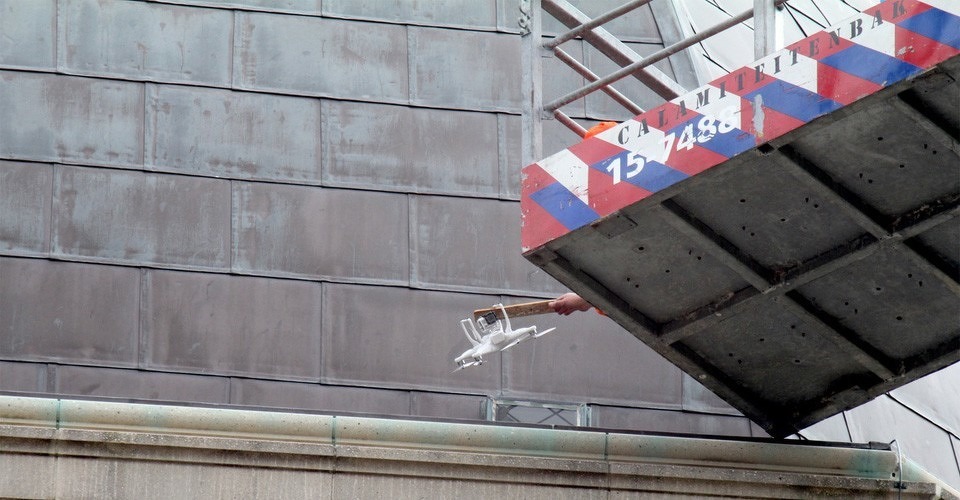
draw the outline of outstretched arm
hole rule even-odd
[[[549,302],[550,307],[556,312],[561,315],[568,315],[576,311],[587,311],[593,306],[577,294],[570,292],[562,295]]]

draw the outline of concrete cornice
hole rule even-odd
[[[855,491],[896,491],[899,454],[884,447],[635,434],[403,420],[75,400],[0,396],[0,460],[5,453],[228,465],[257,468],[274,467],[329,473],[346,471],[420,477],[453,476],[474,481],[543,482],[542,474],[550,474],[549,484],[602,489],[640,488],[645,477],[669,491],[708,491],[714,482],[742,492],[755,490],[760,495],[772,494],[770,488],[825,488]],[[902,493],[929,498],[951,498],[958,493],[904,458],[901,473],[909,488]],[[0,479],[0,496],[8,494]]]

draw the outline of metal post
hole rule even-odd
[[[521,155],[522,167],[543,158],[542,136],[543,98],[542,76],[543,72],[542,55],[542,41],[541,0],[519,0],[520,16],[518,20],[522,31],[522,87],[524,91],[521,121],[522,132],[521,145]]]
[[[776,13],[775,0],[754,0],[754,18],[755,40],[755,58],[759,59],[777,50],[776,43]]]

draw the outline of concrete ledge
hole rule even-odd
[[[320,415],[0,396],[0,469],[18,472],[0,475],[0,497],[67,497],[164,498],[176,491],[178,497],[315,498],[326,490],[336,498],[365,498],[387,493],[393,498],[419,498],[427,490],[437,497],[492,495],[508,498],[554,498],[575,492],[586,498],[603,498],[626,492],[656,492],[670,496],[734,495],[744,497],[783,498],[822,497],[957,498],[957,492],[905,459],[902,467],[907,490],[897,491],[897,454],[887,449],[797,442],[750,441],[412,421]]]

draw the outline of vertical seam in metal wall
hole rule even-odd
[[[229,180],[230,196],[229,225],[228,233],[229,242],[227,252],[227,263],[228,273],[232,274],[234,271],[234,255],[239,252],[239,237],[235,234],[236,226],[235,219],[237,214],[236,209],[238,195],[236,189],[236,181],[232,179]]]
[[[59,216],[56,210],[57,205],[57,197],[58,189],[61,183],[60,179],[62,166],[56,163],[51,163],[52,177],[50,199],[50,213],[48,222],[49,228],[49,238],[47,242],[48,250],[47,248],[46,256],[48,259],[53,257],[58,239],[58,232],[55,227],[59,224]]]
[[[45,247],[42,252],[49,259],[53,251],[54,217],[54,199],[56,191],[56,185],[57,165],[54,163],[50,165],[51,181],[48,202],[48,209],[49,209],[44,238],[44,245]]]
[[[229,45],[230,54],[228,59],[229,63],[229,72],[230,78],[229,89],[235,89],[235,75],[234,70],[235,66],[236,48],[237,40],[236,36],[237,30],[237,12],[235,9],[231,9],[231,31],[230,36],[231,42]]]
[[[506,143],[506,123],[502,113],[496,113],[497,125],[497,154],[498,168],[497,173],[498,177],[497,181],[498,199],[504,200],[509,198],[510,190],[510,175],[508,175],[511,167],[509,164]]]
[[[315,167],[319,167],[317,174],[317,184],[322,187],[325,186],[325,173],[327,165],[325,154],[327,148],[324,144],[325,133],[324,135],[325,124],[324,99],[317,96],[316,101],[316,115],[318,135],[314,151],[315,157]]]
[[[417,257],[418,253],[418,240],[414,235],[418,227],[418,212],[416,195],[407,192],[408,208],[408,275],[408,287],[412,287],[418,283],[419,269]]]
[[[147,159],[146,149],[147,147],[147,90],[147,82],[140,83],[141,95],[141,133],[140,156],[139,161],[141,171],[146,171]]]
[[[234,179],[229,180],[230,187],[229,239],[227,264],[229,274],[235,273],[234,264],[235,254],[239,252],[239,235],[236,234],[237,226],[235,219],[237,215],[236,207],[237,203],[236,183]],[[231,23],[231,42],[229,46],[230,53],[229,58],[230,90],[232,91],[236,88],[237,80],[235,72],[236,64],[235,60],[237,52],[237,45],[238,41],[237,36],[237,24],[239,20],[236,9],[231,9],[232,22]],[[232,377],[229,385],[232,385]],[[232,394],[232,386],[230,390]]]
[[[54,55],[53,64],[55,73],[59,73],[61,68],[60,63],[60,57],[63,52],[66,52],[60,50],[60,44],[65,43],[65,39],[62,35],[61,23],[62,23],[60,12],[60,0],[54,0],[55,4],[55,39],[53,43]]]
[[[317,384],[322,384],[324,379],[324,340],[326,337],[326,330],[325,326],[326,318],[326,313],[324,309],[324,305],[326,301],[327,284],[323,281],[319,281],[316,286],[320,287],[319,296],[319,320],[318,365],[318,369],[316,381]]]
[[[414,54],[413,56],[414,35],[410,26],[405,24],[407,49],[407,77],[408,81],[407,102],[408,106],[413,104],[413,97],[416,92],[416,80],[414,76]]]
[[[513,354],[507,354],[502,350],[497,353],[499,357],[500,363],[500,372],[498,392],[498,397],[503,398],[504,396],[505,386],[506,370],[505,366],[507,363],[506,357]],[[504,294],[497,294],[497,302],[501,304],[504,302]]]
[[[46,393],[59,393],[59,378],[57,365],[52,363],[43,364],[44,368],[44,385]]]
[[[138,280],[137,309],[136,334],[136,340],[135,344],[136,354],[136,365],[138,369],[144,368],[143,349],[143,337],[142,333],[143,327],[144,315],[143,311],[144,279],[145,270],[139,267],[137,272]]]

